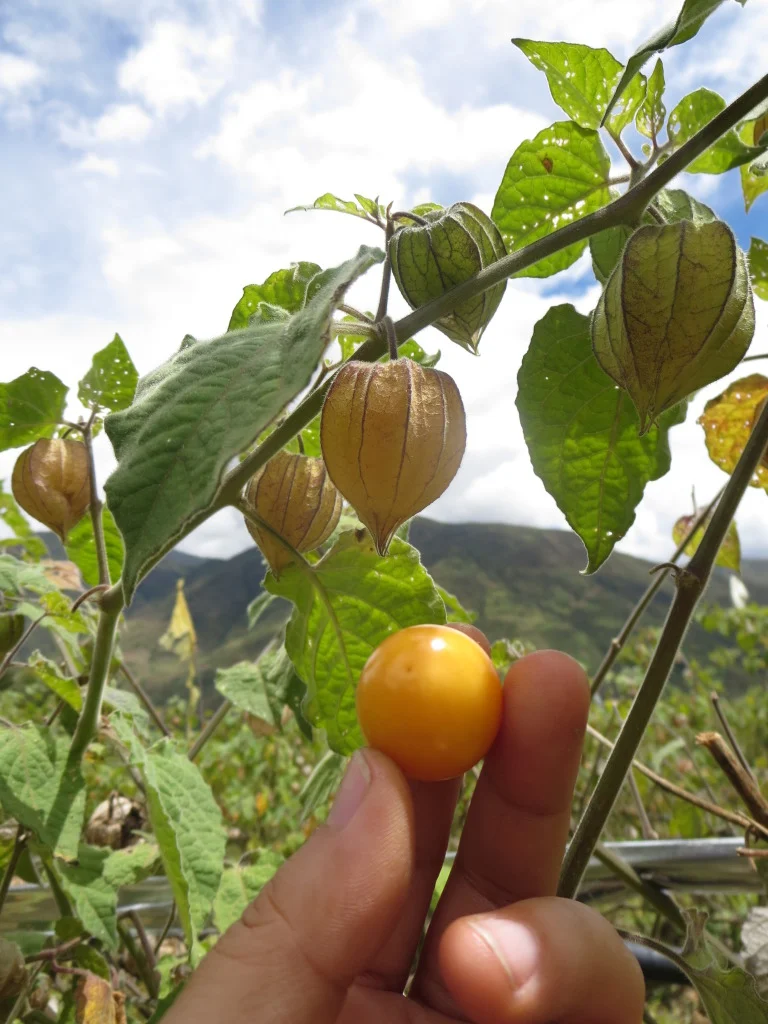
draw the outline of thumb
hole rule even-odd
[[[366,748],[353,756],[327,821],[278,872],[204,960],[166,1016],[163,1024],[226,1024],[258,1018],[260,1024],[289,1021],[293,1024],[330,1024],[341,1011],[350,983],[364,970],[386,940],[401,912],[413,868],[413,816],[409,792],[403,776],[388,758]]]

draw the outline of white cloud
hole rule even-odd
[[[112,159],[99,156],[92,153],[87,155],[77,164],[75,169],[87,173],[91,173],[113,178],[119,176],[119,167],[116,161]]]
[[[148,105],[162,115],[192,105],[202,105],[222,89],[227,80],[227,73],[234,45],[234,38],[228,34],[213,36],[203,28],[196,28],[180,22],[162,21],[155,25],[146,41],[124,61],[119,70],[118,79],[121,88],[144,98]]]
[[[38,83],[43,77],[43,69],[33,61],[8,53],[0,53],[0,92],[5,92],[15,96],[29,87]]]
[[[116,104],[109,107],[97,118],[89,119],[78,118],[69,122],[64,115],[59,119],[58,132],[60,140],[66,145],[75,148],[87,148],[118,143],[135,143],[143,141],[151,130],[153,122],[145,110],[135,104]]]

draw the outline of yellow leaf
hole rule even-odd
[[[106,980],[88,972],[78,983],[76,994],[76,1024],[117,1024],[117,1009],[113,991],[110,985]]]
[[[708,402],[698,421],[704,429],[706,446],[711,459],[725,472],[730,474],[735,467],[751,432],[757,408],[768,393],[768,378],[759,374],[752,374],[733,383],[721,394]],[[768,467],[762,464],[757,469],[750,485],[768,490]]]
[[[180,578],[177,582],[177,591],[175,603],[168,628],[160,638],[159,642],[162,647],[174,654],[181,660],[189,660],[193,658],[197,642],[194,625],[184,593],[184,580]]]

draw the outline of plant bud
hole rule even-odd
[[[413,309],[425,304],[472,277],[479,271],[507,254],[501,233],[491,219],[479,208],[469,203],[457,203],[447,209],[440,209],[429,212],[423,217],[426,223],[399,228],[389,242],[389,253],[393,274],[403,296]],[[468,351],[476,353],[481,336],[501,301],[506,285],[506,280],[474,298],[463,301],[450,313],[437,320],[433,325]]]
[[[594,311],[592,325],[593,348],[599,363],[618,385],[628,392],[640,417],[641,433],[645,433],[660,414],[697,390],[732,371],[745,354],[754,333],[754,307],[746,259],[729,227],[720,221],[697,224],[683,221],[665,226],[642,226],[630,237]]]
[[[89,506],[91,496],[87,453],[85,445],[81,442],[68,439],[40,439],[20,455],[15,464],[12,477],[12,490],[17,503],[32,517],[54,531],[64,543],[68,533],[82,518]]]
[[[343,365],[327,393],[321,419],[321,445],[330,477],[346,499],[372,534],[378,553],[384,555],[393,535],[402,524],[432,503],[446,490],[459,468],[466,444],[465,412],[458,389],[451,376],[439,370],[422,367],[405,357],[379,365],[353,361]]]
[[[25,620],[23,615],[19,614],[0,614],[0,659],[16,646],[23,635],[25,627]]]
[[[300,552],[311,551],[327,540],[337,525],[341,514],[342,502],[341,496],[333,485],[322,459],[281,451],[268,462],[249,482],[245,495],[246,504],[295,549]],[[275,536],[246,519],[247,528],[267,560],[273,573],[278,576],[281,570],[293,562],[291,553]]]

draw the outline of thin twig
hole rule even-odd
[[[18,827],[13,849],[1,881],[0,882],[0,912],[1,912],[17,867],[26,845],[26,834],[23,826],[19,825]]]
[[[708,518],[725,490],[724,486],[704,510],[698,515],[671,557],[670,561],[663,566],[656,566],[651,570],[656,576],[631,612],[618,635],[613,639],[609,648],[592,680],[591,689],[592,695],[595,695],[638,622],[662,585],[670,570],[676,567],[677,561],[683,554],[688,544],[701,526]]]
[[[737,758],[745,772],[755,781],[755,776],[744,754],[728,721],[721,703],[720,697],[717,693],[713,691],[710,696],[715,712],[722,727],[733,752]]]
[[[204,746],[215,732],[233,705],[231,701],[225,699],[208,722],[194,743],[190,748],[188,754],[188,758],[192,761],[194,761]]]
[[[634,156],[618,134],[609,128],[607,130],[610,137],[631,169],[635,170],[640,167],[640,163]]]
[[[157,957],[161,946],[167,937],[176,915],[176,905],[174,901],[171,905],[168,917],[162,930],[155,943],[153,952],[155,957]]]
[[[0,678],[4,674],[18,652],[34,631],[43,621],[47,616],[49,612],[45,612],[37,619],[31,621],[19,640],[5,655],[0,663]]]
[[[631,889],[637,893],[652,906],[682,934],[686,934],[686,924],[681,912],[677,905],[671,897],[654,883],[643,880],[632,866],[622,857],[618,853],[599,843],[595,849],[595,857],[607,867]]]
[[[71,606],[70,612],[74,612],[87,600],[95,594],[100,593],[109,588],[109,584],[101,583],[103,584],[98,584],[85,591],[77,597]]]
[[[56,946],[50,948],[44,949],[37,953],[25,957],[25,964],[41,961],[55,961],[71,952],[84,941],[84,937],[81,935],[70,939]]]
[[[764,359],[768,358],[768,353],[758,353],[760,354],[748,355],[742,358],[741,363],[749,361]]]
[[[768,802],[759,789],[753,776],[744,769],[736,756],[721,735],[715,732],[705,732],[697,735],[696,742],[708,750],[726,775],[749,812],[762,825],[768,828]]]
[[[159,988],[159,977],[156,972],[156,965],[154,951],[143,924],[136,910],[131,910],[127,915],[133,924],[140,941],[146,964],[146,973],[142,976],[151,998],[157,1000]]]
[[[167,738],[171,733],[165,722],[142,685],[134,676],[124,662],[121,662],[119,668],[124,677],[143,705],[154,722]]]
[[[645,840],[657,840],[659,835],[652,826],[645,807],[634,773],[631,769],[627,775],[627,779],[638,813],[640,821],[642,834]]]
[[[83,430],[83,440],[86,450],[88,465],[90,489],[90,504],[89,508],[93,531],[98,566],[99,584],[109,588],[111,584],[108,559],[103,528],[102,515],[103,503],[99,497],[98,492],[93,445],[92,430],[97,411],[95,407]]]

